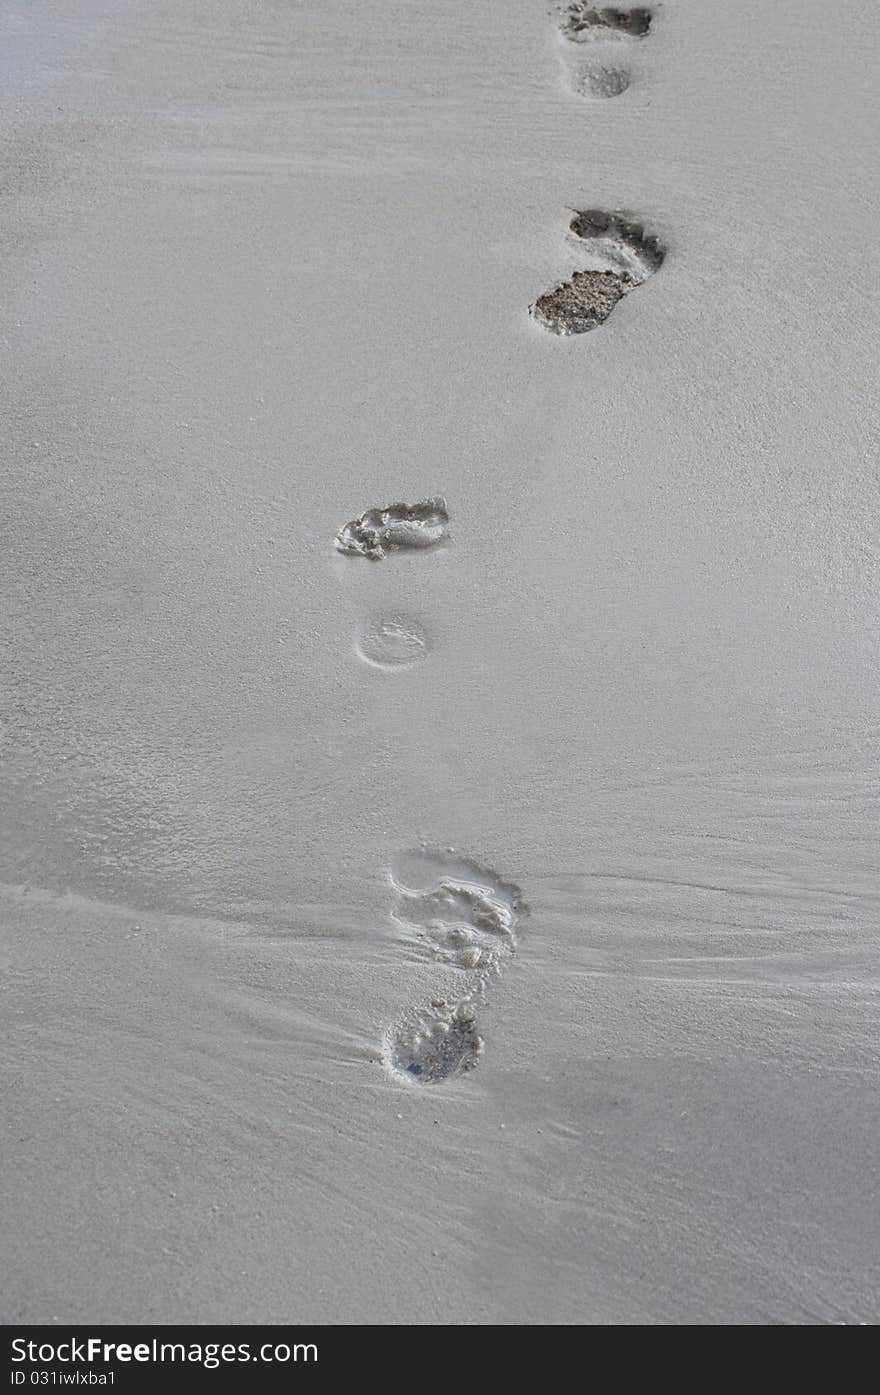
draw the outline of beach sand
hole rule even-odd
[[[224,0],[3,0],[3,388],[0,866],[9,1111],[0,1310],[6,1322],[705,1323],[874,1322],[878,1313],[878,587],[876,421],[877,18],[865,5],[665,0],[644,37],[573,45],[538,0],[488,6]],[[528,309],[583,266],[571,216],[595,208],[638,222],[666,254],[590,333],[553,335]],[[335,548],[338,531],[371,510],[441,500],[449,518],[424,547],[394,547],[380,560]],[[626,76],[625,91],[584,98],[584,63]]]

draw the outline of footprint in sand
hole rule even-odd
[[[448,995],[432,999],[429,1007],[413,1012],[386,1033],[382,1047],[385,1065],[392,1075],[409,1083],[434,1084],[475,1067],[484,1048],[476,1022],[478,1005],[485,1001],[487,985],[516,953],[516,925],[526,910],[519,888],[481,865],[447,850],[444,854],[425,851],[404,853],[393,861],[388,877],[397,897],[393,915],[415,957],[437,963],[453,971],[452,990]]]
[[[640,7],[627,10],[594,7],[583,0],[575,0],[563,12],[559,32],[568,84],[577,94],[586,97],[605,98],[617,96],[628,88],[631,78],[629,67],[617,61],[616,50],[623,45],[642,39],[649,33],[653,16],[651,9]],[[580,55],[590,53],[589,61],[584,61]]]
[[[411,505],[397,503],[381,508],[370,509],[358,518],[344,525],[337,535],[335,541],[337,549],[347,554],[364,556],[372,560],[382,560],[390,552],[432,548],[445,541],[448,535],[449,517],[445,502],[440,496]]]
[[[396,612],[372,617],[364,623],[357,637],[355,645],[356,653],[370,667],[389,672],[399,672],[410,668],[428,657],[431,647],[430,639],[423,625],[411,616],[401,612]]]
[[[581,260],[581,269],[575,271],[570,280],[541,296],[529,309],[533,319],[556,335],[573,335],[591,330],[606,320],[619,300],[654,274],[663,263],[665,251],[655,236],[646,236],[642,226],[621,215],[595,210],[574,213],[569,229],[570,240],[574,245]]]

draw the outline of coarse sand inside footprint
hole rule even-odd
[[[575,213],[569,225],[569,238],[581,261],[581,267],[565,282],[540,297],[530,308],[531,315],[542,327],[560,336],[584,333],[605,322],[620,299],[655,274],[663,263],[665,251],[656,237],[646,235],[643,227],[624,215],[591,209]]]
[[[485,1001],[487,984],[516,952],[516,925],[526,909],[519,888],[479,863],[459,857],[452,849],[439,853],[424,850],[405,853],[393,860],[388,877],[396,896],[393,914],[414,955],[456,971],[451,993],[431,1000],[430,1007],[414,1010],[385,1034],[382,1053],[389,1073],[410,1083],[435,1083],[475,1067],[484,1047],[476,1023],[477,1005]]]

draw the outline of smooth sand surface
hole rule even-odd
[[[870,6],[821,0],[665,0],[647,37],[618,48],[631,82],[612,100],[579,98],[547,4],[312,0],[2,0],[3,405],[0,812],[7,1117],[1,1314],[6,1321],[502,1323],[874,1322],[878,1315],[878,844],[877,101],[878,19]],[[477,1014],[485,1048],[476,1068],[432,1085],[401,1081],[382,1064],[389,1031],[466,978],[402,924],[390,868],[420,846],[457,852],[521,889],[528,910]],[[573,209],[623,209],[663,241],[664,264],[590,334],[549,335],[527,309],[579,265],[566,231]],[[446,545],[369,560],[334,549],[336,531],[369,509],[441,496],[450,510]]]

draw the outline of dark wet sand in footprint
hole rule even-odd
[[[476,1026],[475,1010],[469,1002],[450,1003],[441,999],[434,999],[430,1008],[414,1015],[412,1021],[400,1024],[386,1041],[386,1066],[392,1074],[417,1084],[435,1084],[475,1068],[485,1047]]]
[[[519,888],[480,864],[457,856],[454,852],[435,853],[422,850],[401,855],[390,867],[389,879],[398,896],[393,915],[417,954],[459,972],[462,989],[432,1000],[430,1007],[411,1012],[385,1035],[384,1060],[389,1073],[410,1083],[436,1083],[475,1067],[484,1048],[476,1023],[477,1005],[485,1000],[487,984],[515,954],[517,921],[526,911]]]
[[[586,266],[574,272],[570,279],[540,297],[530,308],[533,318],[552,333],[564,336],[584,333],[605,322],[620,299],[656,272],[663,263],[665,252],[656,238],[645,234],[642,226],[622,216],[594,209],[575,213],[568,229]]]
[[[601,8],[587,4],[582,0],[576,0],[566,10],[561,27],[561,32],[568,41],[575,43],[601,42],[611,40],[641,39],[649,33],[652,19],[652,11],[646,7],[636,7],[628,10],[613,8]]]

